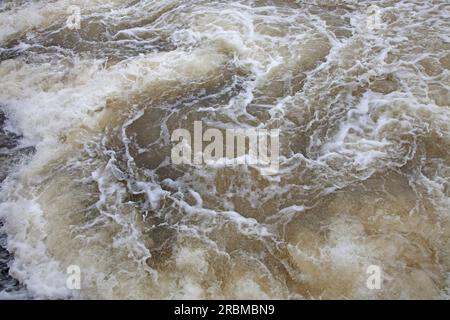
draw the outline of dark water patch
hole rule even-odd
[[[7,60],[16,58],[20,56],[24,49],[16,46],[15,47],[9,48],[1,48],[0,46],[0,62]]]
[[[4,292],[11,293],[23,289],[23,287],[18,280],[14,279],[9,273],[9,263],[12,261],[13,257],[11,253],[7,251],[5,247],[6,243],[6,235],[0,232],[0,292]],[[0,230],[3,226],[3,224],[0,220]]]

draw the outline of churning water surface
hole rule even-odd
[[[381,1],[321,0],[290,1],[274,0],[153,0],[5,0],[0,2],[0,105],[1,115],[0,194],[1,248],[0,298],[154,298],[265,298],[270,299],[387,298],[449,298],[450,270],[450,5],[447,0],[385,0]],[[200,119],[208,127],[280,129],[280,165],[278,174],[267,176],[248,165],[174,165],[171,161],[171,133],[178,128],[190,129]],[[383,275],[381,290],[367,288],[367,266],[380,266]],[[66,284],[68,266],[80,266],[81,290],[69,290]],[[80,28],[68,24],[71,5],[80,10]]]

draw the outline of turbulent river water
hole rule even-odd
[[[271,0],[208,1],[198,0],[75,0],[31,1],[0,1],[0,109],[1,113],[0,196],[1,242],[0,298],[100,299],[245,298],[249,299],[410,298],[448,299],[450,292],[450,3],[446,0],[386,0],[380,1],[322,0],[291,1]],[[208,127],[280,129],[280,167],[278,173],[267,177],[249,165],[174,165],[171,160],[171,133],[178,128],[191,129],[197,119]],[[382,270],[381,289],[367,287],[367,268],[373,264]],[[68,266],[78,266],[81,273],[81,290],[67,288]],[[73,6],[79,9],[79,28],[69,24]]]

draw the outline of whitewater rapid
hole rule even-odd
[[[1,145],[0,167],[2,179],[0,194],[1,247],[0,262],[9,275],[0,277],[0,298],[86,299],[327,299],[334,298],[391,299],[448,299],[450,292],[450,4],[446,1],[384,0],[380,1],[322,0],[295,1],[267,0],[208,1],[198,0],[82,0],[26,1],[0,1],[0,108],[6,119],[0,131],[15,141],[11,146]],[[174,165],[171,160],[171,133],[178,128],[192,129],[195,121],[202,121],[205,127],[280,129],[280,166],[278,174],[266,176],[248,165],[213,166]],[[382,288],[374,291],[367,286],[367,267],[374,265],[382,269]],[[81,290],[69,289],[67,267],[78,266],[81,271]],[[73,5],[80,10],[80,27],[70,29],[68,22]]]

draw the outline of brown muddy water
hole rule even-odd
[[[2,113],[0,215],[2,235],[0,298],[201,299],[355,299],[449,299],[450,276],[450,4],[446,0],[426,1],[394,0],[373,1],[329,0],[288,1],[268,0],[210,1],[192,0],[77,0],[25,1],[0,1],[0,104]],[[280,129],[280,169],[268,177],[249,165],[174,165],[171,160],[171,133],[178,128],[190,129],[196,120],[211,128]],[[377,265],[382,272],[380,290],[367,287],[367,267]],[[78,266],[81,271],[81,290],[67,288],[67,267]],[[71,16],[70,5],[80,9],[79,28],[66,23]]]

